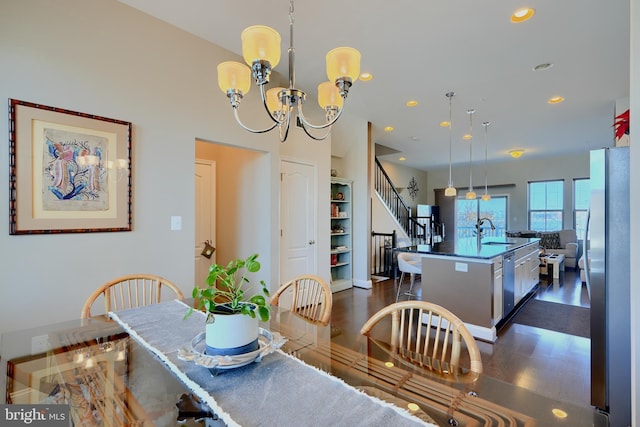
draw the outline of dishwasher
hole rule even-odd
[[[514,307],[514,294],[515,272],[515,255],[514,251],[509,251],[503,255],[503,318],[506,318],[512,311]]]

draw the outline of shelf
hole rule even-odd
[[[347,249],[333,249],[329,252],[332,254],[349,253],[351,251],[348,247]]]
[[[353,283],[351,279],[338,279],[331,282],[331,289],[332,293],[333,293],[353,287]]]
[[[333,268],[345,266],[349,265],[349,263],[347,262],[339,262],[339,263],[332,265],[331,264],[331,268]]]
[[[353,257],[352,253],[353,247],[351,231],[352,229],[352,182],[344,179],[339,179],[331,178],[331,203],[330,220],[331,224],[330,235],[330,256],[331,260],[330,267],[332,284],[331,287],[333,292],[350,288],[353,286],[353,271],[352,267]],[[336,230],[344,230],[339,232]]]

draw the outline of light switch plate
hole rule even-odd
[[[171,216],[171,230],[174,231],[178,231],[182,229],[182,217],[180,216]]]
[[[468,272],[468,264],[466,263],[456,262],[455,265],[455,271],[464,272]]]

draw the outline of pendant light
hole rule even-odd
[[[456,188],[453,187],[452,174],[452,99],[455,94],[454,91],[446,93],[446,96],[449,100],[449,179],[448,186],[445,190],[444,195],[447,196],[456,196],[457,192]]]
[[[488,173],[487,162],[488,145],[487,140],[487,129],[491,122],[485,121],[484,123],[483,121],[484,131],[485,153],[484,170],[485,186],[484,193],[481,197],[481,201],[489,201],[492,197],[488,194],[487,171]]]
[[[469,115],[470,121],[469,134],[465,135],[465,139],[469,139],[469,187],[467,192],[464,197],[468,200],[476,200],[476,194],[473,190],[472,173],[472,137],[473,139],[472,130],[472,119],[474,112],[475,114],[475,109],[470,109],[466,111]]]

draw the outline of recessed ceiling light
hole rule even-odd
[[[442,127],[448,127],[450,124],[451,123],[447,121],[443,121],[438,124]]]
[[[472,135],[470,134],[467,134],[463,135],[462,139],[464,140],[468,140],[472,139]]]
[[[418,101],[414,100],[409,100],[411,101],[407,101],[406,104],[407,107],[414,107],[418,105]]]
[[[511,16],[511,22],[515,23],[519,23],[524,22],[530,19],[535,13],[535,9],[526,7],[516,10]]]
[[[400,161],[404,161],[407,159],[403,156],[399,158]]]
[[[561,96],[557,96],[550,98],[547,102],[550,104],[555,104],[560,103],[564,101],[564,98]]]
[[[419,141],[419,138],[416,136],[412,136],[411,139],[413,141]]]
[[[367,72],[360,73],[359,80],[364,81],[369,81],[373,79],[373,75],[371,73]]]
[[[512,158],[518,158],[522,156],[524,152],[524,150],[520,149],[517,149],[509,151],[509,155],[510,154]]]
[[[386,132],[390,132],[394,131],[394,127],[390,126],[386,126],[385,128],[384,126],[384,131]]]
[[[547,70],[552,67],[553,67],[553,63],[543,63],[539,64],[534,67],[533,66],[533,71],[542,71]]]

